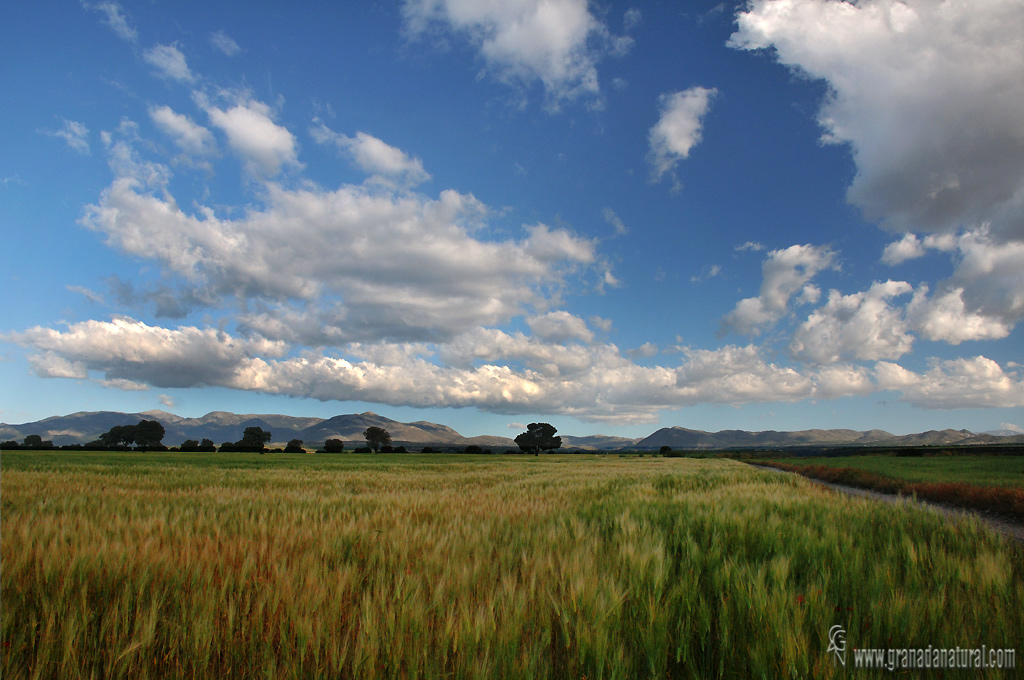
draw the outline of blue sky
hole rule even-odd
[[[0,223],[6,248],[0,333],[0,421],[18,423],[81,410],[165,410],[192,417],[214,410],[323,416],[371,410],[396,419],[441,421],[467,435],[516,433],[533,420],[552,422],[562,433],[642,436],[671,424],[700,429],[884,428],[897,434],[950,427],[981,431],[1024,427],[1021,321],[1024,311],[1024,16],[1019,1],[801,0],[665,3],[409,0],[379,3],[75,2],[19,3],[7,8],[0,32],[4,102],[0,142]]]

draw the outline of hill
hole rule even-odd
[[[0,424],[0,440],[22,440],[30,434],[36,434],[59,445],[89,442],[116,425],[136,424],[139,420],[158,420],[165,428],[164,444],[175,447],[187,439],[210,439],[216,444],[238,441],[247,427],[256,426],[273,433],[272,446],[282,445],[292,439],[300,439],[308,446],[320,446],[327,439],[341,439],[350,447],[362,445],[364,429],[373,426],[383,427],[391,434],[394,445],[457,448],[473,445],[497,451],[518,448],[512,438],[488,435],[466,437],[446,425],[423,421],[403,423],[372,412],[334,416],[330,418],[300,417],[277,414],[237,414],[217,410],[198,418],[186,418],[165,411],[154,410],[138,413],[100,412],[80,412],[18,425]],[[992,443],[1024,443],[1024,435],[1004,437],[989,433],[978,434],[965,430],[950,429],[898,436],[882,430],[816,429],[791,432],[727,430],[710,432],[675,426],[663,428],[642,439],[635,439],[602,435],[574,436],[561,434],[563,450],[656,450],[666,445],[676,449],[783,448],[805,446],[910,446],[965,445]]]

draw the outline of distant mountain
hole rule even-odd
[[[140,413],[100,412],[82,412],[18,425],[0,424],[0,440],[22,440],[30,434],[36,434],[59,445],[90,442],[114,426],[135,424],[142,420],[158,420],[165,428],[164,445],[177,446],[187,439],[200,440],[207,438],[218,444],[240,440],[246,427],[255,426],[273,433],[272,445],[284,444],[291,439],[299,439],[310,445],[321,445],[327,438],[342,439],[350,447],[364,444],[363,431],[372,426],[382,427],[388,431],[395,445],[436,445],[452,447],[463,447],[473,444],[486,448],[497,449],[518,448],[512,439],[487,435],[466,438],[448,426],[425,421],[402,423],[371,412],[336,416],[329,419],[268,414],[239,414],[217,411],[198,418],[187,418],[163,411],[154,410]]]
[[[300,439],[308,446],[319,446],[327,439],[342,439],[349,448],[363,445],[363,431],[374,425],[388,430],[395,445],[422,447],[426,445],[454,448],[475,445],[496,451],[519,449],[512,438],[488,435],[465,437],[450,427],[425,421],[403,423],[371,412],[335,416],[331,418],[298,417],[276,414],[240,414],[218,411],[196,418],[186,418],[164,411],[153,410],[140,413],[100,412],[81,412],[18,425],[0,424],[0,441],[13,440],[21,441],[30,434],[36,434],[59,445],[90,442],[114,426],[135,424],[142,420],[158,420],[165,428],[164,444],[175,447],[187,439],[209,439],[218,444],[240,440],[246,427],[257,426],[272,433],[272,446],[280,446],[292,439]],[[992,433],[975,434],[967,430],[950,429],[898,436],[882,430],[816,429],[791,432],[726,430],[713,433],[681,427],[666,427],[642,439],[598,435],[582,436],[562,435],[562,450],[621,450],[628,449],[655,450],[667,445],[675,449],[709,449],[810,446],[872,446],[966,445],[988,443],[1024,443],[1024,435],[1018,433],[1005,437]]]
[[[809,446],[870,446],[875,445],[896,446],[963,445],[999,442],[1016,443],[1018,437],[1002,438],[986,434],[976,434],[967,430],[944,430],[897,436],[882,430],[859,431],[844,429],[818,429],[790,432],[767,431],[755,432],[728,430],[713,433],[679,427],[662,428],[646,438],[639,440],[634,447],[638,449],[656,449],[666,445],[676,449],[707,449]]]
[[[592,435],[590,436],[561,436],[562,448],[570,449],[589,450],[617,450],[633,448],[640,439],[601,435]]]

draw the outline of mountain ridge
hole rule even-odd
[[[327,439],[342,439],[350,447],[363,444],[362,432],[369,426],[378,426],[388,430],[395,445],[458,447],[473,445],[498,450],[518,448],[512,438],[490,435],[466,437],[447,425],[423,421],[403,423],[369,411],[358,414],[342,414],[327,418],[292,416],[280,414],[237,414],[225,411],[213,411],[197,418],[183,417],[160,409],[135,413],[104,411],[82,411],[21,424],[0,423],[0,440],[20,440],[33,433],[58,445],[90,442],[116,425],[134,424],[143,419],[160,421],[165,428],[164,444],[175,447],[187,439],[210,439],[216,444],[239,441],[246,427],[257,426],[273,433],[272,445],[280,445],[292,439],[300,439],[310,446],[319,446]],[[1024,435],[1002,436],[990,433],[977,434],[965,429],[932,430],[908,435],[895,435],[884,430],[814,429],[788,432],[771,430],[762,431],[726,430],[715,432],[673,426],[661,428],[645,438],[630,438],[602,435],[562,436],[563,450],[654,450],[667,446],[677,449],[779,448],[806,446],[873,446],[963,445],[989,443],[1024,443]]]

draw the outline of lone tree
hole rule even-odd
[[[288,442],[284,451],[286,453],[307,453],[303,447],[303,440],[293,439]]]
[[[516,444],[525,452],[537,455],[544,450],[553,450],[561,447],[561,437],[555,436],[557,429],[548,423],[530,423],[527,431],[515,437]]]
[[[257,426],[251,426],[244,430],[243,437],[237,444],[239,450],[263,453],[265,445],[271,440],[272,434]]]
[[[376,453],[384,446],[389,446],[392,442],[390,434],[384,428],[376,426],[371,426],[364,431],[363,435],[370,448]]]

